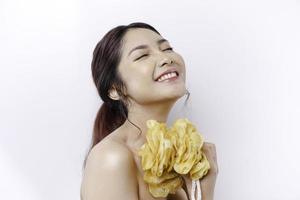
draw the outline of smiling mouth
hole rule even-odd
[[[172,72],[171,72],[167,74],[163,75],[156,80],[154,81],[159,82],[167,82],[175,80],[179,77],[179,73],[176,71]]]

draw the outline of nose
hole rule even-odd
[[[167,57],[164,58],[160,61],[159,66],[160,67],[164,66],[165,64],[169,65],[173,64],[173,60]]]

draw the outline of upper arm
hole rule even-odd
[[[117,200],[121,199],[126,200],[136,200],[138,199],[137,195],[138,193],[136,176],[135,171],[135,164],[131,152],[125,147],[118,144],[110,143],[109,145],[101,146],[103,147],[92,149],[87,159],[85,171],[83,178],[81,189],[82,200],[100,200],[104,199]]]

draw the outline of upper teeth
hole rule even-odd
[[[163,81],[170,78],[177,76],[175,72],[171,72],[162,76],[158,79],[159,83],[161,81]]]

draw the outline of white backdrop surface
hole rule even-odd
[[[296,0],[261,0],[243,1],[239,0],[185,1],[137,1],[132,0],[88,1],[55,0],[49,1],[27,0],[0,0],[0,89],[1,93],[0,104],[0,193],[2,199],[13,200],[42,200],[79,199],[82,163],[91,137],[93,121],[101,102],[92,81],[90,66],[94,47],[104,34],[113,27],[139,21],[151,24],[160,32],[183,57],[186,64],[188,88],[191,94],[188,106],[183,109],[183,99],[176,104],[169,119],[170,124],[176,118],[185,116],[192,120],[208,141],[216,144],[218,156],[219,172],[215,192],[215,200],[300,200],[299,184],[300,178],[300,103],[300,2]]]

